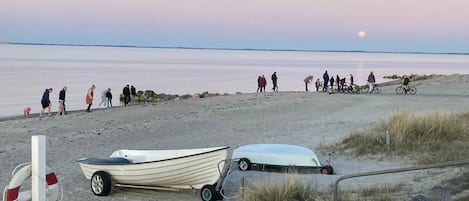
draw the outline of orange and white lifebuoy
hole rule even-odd
[[[26,179],[30,177],[32,173],[31,168],[31,163],[23,167],[15,173],[12,179],[9,184],[4,196],[4,201],[22,201],[20,194],[20,188],[22,184]],[[57,177],[56,177],[55,173],[50,170],[50,168],[47,168],[46,178],[46,182],[48,186],[46,195],[48,201],[58,201],[60,198],[60,188]]]

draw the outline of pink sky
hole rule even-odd
[[[434,0],[349,0],[345,1],[335,0],[252,0],[248,1],[232,0],[126,0],[49,0],[45,1],[29,0],[1,0],[0,8],[0,41],[22,42],[86,44],[204,47],[241,48],[305,49],[314,50],[365,50],[390,51],[464,52],[469,52],[469,10],[469,1],[465,0],[438,1]],[[367,36],[361,39],[356,36],[359,30],[367,31]]]

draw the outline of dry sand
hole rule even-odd
[[[311,92],[290,92],[247,94],[222,96],[193,100],[180,100],[156,103],[145,106],[139,105],[101,110],[96,110],[90,113],[79,112],[64,116],[46,118],[40,121],[36,118],[11,120],[0,122],[0,186],[6,186],[11,178],[11,170],[19,164],[30,160],[30,140],[32,135],[46,135],[48,144],[47,157],[48,166],[53,167],[64,189],[64,200],[70,201],[79,200],[200,200],[199,192],[174,192],[120,188],[114,188],[109,197],[95,197],[90,190],[89,181],[85,179],[76,160],[85,157],[107,157],[116,149],[174,149],[207,147],[227,145],[233,149],[241,145],[256,143],[282,143],[304,146],[314,150],[322,143],[335,143],[348,136],[355,131],[363,129],[380,120],[386,119],[391,112],[399,110],[421,112],[439,111],[464,112],[469,110],[469,75],[450,75],[410,83],[418,88],[418,95],[396,95],[394,91],[396,85],[383,87],[382,94],[331,94]],[[337,175],[301,174],[301,179],[307,181],[320,188],[332,184],[339,175],[392,168],[412,166],[413,162],[394,158],[379,160],[368,158],[352,158],[338,155],[333,162]],[[351,180],[340,185],[352,188],[385,183],[410,185],[417,192],[421,189],[429,189],[441,179],[460,174],[463,168],[451,168],[443,170],[426,171],[380,177]],[[248,182],[262,180],[281,179],[286,174],[255,171],[242,172],[236,171],[227,180],[226,188],[229,195],[235,195],[238,190],[239,178],[244,176]],[[320,160],[327,160],[324,155],[319,154]]]

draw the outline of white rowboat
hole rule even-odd
[[[112,153],[110,157],[105,159],[89,158],[78,159],[78,161],[83,172],[86,178],[92,180],[91,184],[93,193],[97,195],[108,195],[109,191],[106,184],[107,177],[112,180],[112,184],[126,186],[146,188],[147,187],[157,187],[175,189],[200,189],[206,185],[214,185],[221,176],[221,172],[224,168],[224,160],[226,160],[228,147],[219,147],[192,149],[166,150],[118,150]],[[93,181],[95,185],[93,188]]]

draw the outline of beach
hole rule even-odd
[[[188,191],[176,192],[114,188],[108,197],[95,197],[90,189],[89,181],[85,179],[76,160],[85,157],[108,157],[114,151],[120,149],[178,149],[223,146],[231,146],[230,152],[238,146],[257,143],[277,143],[299,145],[315,150],[321,145],[339,142],[354,132],[365,129],[375,123],[388,118],[393,111],[406,111],[423,113],[435,111],[462,112],[469,111],[469,75],[457,75],[439,76],[410,83],[418,89],[417,95],[397,95],[394,91],[397,85],[383,86],[381,94],[334,94],[290,91],[259,93],[250,93],[203,98],[149,103],[145,106],[139,104],[128,107],[118,107],[107,109],[95,110],[90,113],[78,112],[63,116],[55,116],[38,120],[38,118],[6,120],[0,122],[0,186],[6,186],[11,178],[11,172],[18,164],[30,161],[31,135],[47,135],[47,163],[56,173],[64,190],[63,200],[71,201],[80,200],[167,200],[171,201],[200,200],[199,192]],[[340,175],[416,165],[412,161],[396,158],[385,158],[369,157],[357,158],[341,155],[337,155],[332,162],[337,175],[301,174],[301,180],[312,183],[323,189],[334,182]],[[454,177],[463,172],[465,168],[450,168],[443,170],[433,170],[379,177],[379,182],[402,183],[414,186],[416,192],[430,188],[443,179]],[[229,195],[235,195],[239,189],[239,179],[244,176],[249,183],[259,180],[280,179],[286,174],[257,171],[239,172],[237,169],[228,179],[225,187]],[[378,181],[377,177],[344,182],[343,186],[358,187]],[[328,158],[323,153],[318,153],[319,160],[324,161]]]

